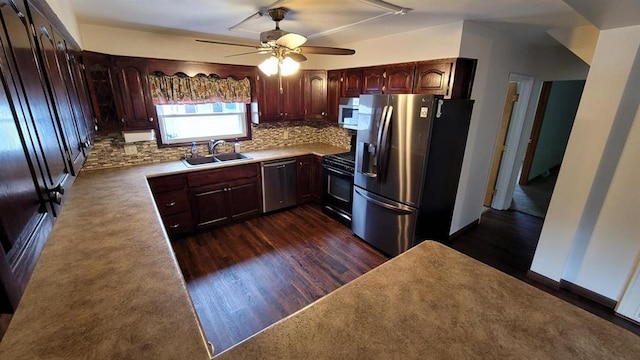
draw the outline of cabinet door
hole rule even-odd
[[[228,187],[226,183],[222,183],[194,188],[191,192],[191,204],[196,228],[205,228],[227,222],[229,218],[227,208],[227,197]]]
[[[297,200],[299,204],[313,200],[312,199],[312,187],[311,180],[312,156],[303,156],[296,159],[298,164],[297,169]]]
[[[133,59],[117,58],[115,64],[118,72],[119,86],[120,90],[122,118],[125,128],[133,130],[140,129],[154,129],[156,116],[154,106],[150,97],[146,64],[140,60]]]
[[[314,155],[312,158],[310,170],[310,179],[312,199],[316,202],[320,203],[322,198],[322,188],[323,184],[322,171],[322,157]]]
[[[0,1],[0,16],[4,26],[0,30],[0,81],[4,86],[0,86],[0,133],[2,138],[0,156],[0,287],[0,304],[1,312],[12,312],[17,305],[53,225],[52,208],[46,204],[55,199],[49,191],[56,184],[63,184],[67,176],[65,172],[66,163],[60,147],[57,131],[49,106],[44,80],[40,73],[26,17],[24,2]]]
[[[363,70],[362,83],[362,94],[382,94],[384,89],[384,82],[385,72],[384,68],[380,67],[376,67],[374,68],[367,68]]]
[[[343,74],[342,83],[342,97],[357,97],[361,94],[362,86],[362,78],[363,74],[362,70],[358,69],[354,69],[350,70],[345,70]]]
[[[413,82],[415,69],[415,65],[407,65],[405,66],[390,66],[385,69],[385,83],[384,94],[410,94],[413,90]]]
[[[84,52],[82,55],[82,61],[84,65],[84,70],[87,80],[87,86],[89,91],[91,104],[95,120],[96,131],[101,132],[119,131],[123,129],[124,125],[121,121],[116,103],[118,90],[117,85],[117,73],[112,65],[110,56],[101,54]]]
[[[52,27],[35,9],[31,14],[36,32],[36,37],[40,58],[44,66],[45,74],[48,85],[49,94],[52,100],[54,113],[63,138],[63,144],[69,158],[71,174],[75,176],[78,174],[85,160],[85,155],[82,149],[82,141],[78,124],[84,125],[75,112],[72,106],[71,95],[67,86],[70,82],[69,76],[66,66],[66,56],[58,53],[65,50],[57,46]]]
[[[279,88],[279,81],[277,76],[271,76],[257,75],[258,99],[258,110],[259,122],[261,123],[281,121],[284,115],[281,102],[281,96]]]
[[[327,71],[327,120],[333,123],[337,122],[338,118],[339,107],[339,103],[341,95],[340,87],[341,83],[342,75],[341,71],[337,70]]]
[[[261,209],[260,198],[260,184],[258,178],[249,178],[235,181],[228,184],[227,191],[228,199],[227,206],[229,210],[229,216],[231,220],[236,220],[253,216],[259,214]]]
[[[16,106],[16,111],[20,111],[25,120],[24,127],[21,132],[25,138],[37,151],[36,156],[37,166],[33,171],[39,171],[43,180],[42,188],[44,198],[49,202],[55,215],[59,211],[59,207],[63,200],[63,190],[72,180],[63,141],[62,135],[57,124],[52,104],[47,92],[47,85],[44,75],[41,70],[43,67],[38,58],[34,40],[31,34],[31,26],[24,14],[27,14],[25,3],[21,1],[2,0],[0,4],[0,9],[4,26],[0,34],[3,50],[2,59],[4,76],[11,79],[9,83],[15,91],[10,96]]]
[[[304,120],[304,77],[301,71],[283,78],[283,82],[285,83],[284,94],[282,94],[283,107],[285,120]]]
[[[84,126],[78,126],[85,129],[85,137],[82,138],[83,151],[88,155],[95,136],[94,132],[95,130],[95,117],[92,110],[89,92],[88,93],[87,80],[84,71],[84,66],[80,61],[79,56],[74,52],[68,52],[69,58],[68,64],[70,68],[71,77],[74,85],[77,98],[77,106],[79,106],[83,122],[84,120]]]
[[[327,117],[327,72],[319,70],[320,71],[304,71],[304,95],[305,119],[310,120],[325,120]]]
[[[452,59],[442,59],[444,60],[439,60],[419,62],[416,67],[415,81],[413,91],[416,94],[431,94],[449,96],[449,82],[453,63]]]

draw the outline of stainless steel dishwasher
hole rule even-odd
[[[268,212],[296,205],[297,201],[296,182],[296,159],[286,159],[282,160],[261,163],[263,212]]]

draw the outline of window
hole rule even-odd
[[[190,105],[156,105],[159,122],[161,139],[163,144],[177,144],[201,141],[223,139],[244,138],[248,136],[248,124],[245,103],[213,103]]]

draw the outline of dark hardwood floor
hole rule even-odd
[[[448,244],[452,248],[553,295],[588,311],[604,319],[640,335],[640,326],[616,315],[613,310],[564,289],[555,289],[544,285],[528,277],[527,272],[530,268],[544,220],[540,218],[515,211],[500,211],[491,209],[483,214],[479,224]]]
[[[318,205],[303,205],[290,210],[260,217],[174,241],[173,246],[195,307],[203,326],[206,335],[215,348],[215,353],[219,353],[318,299],[386,261],[386,257],[352,235],[350,229],[323,214]]]

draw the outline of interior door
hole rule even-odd
[[[510,82],[509,85],[504,107],[501,123],[497,137],[492,166],[490,172],[489,183],[488,181],[484,202],[484,206],[490,207],[495,194],[498,175],[503,155],[506,150],[506,143],[508,131],[512,116],[515,104],[518,100],[519,96],[517,92],[517,82]]]

